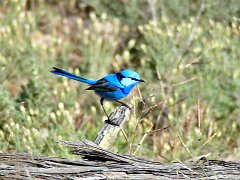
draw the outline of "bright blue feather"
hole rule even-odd
[[[80,77],[75,75],[68,72],[55,67],[54,66],[51,72],[58,75],[67,77],[71,79],[85,83],[91,85],[95,84],[97,81],[95,80],[91,80]]]
[[[83,78],[75,75],[68,72],[55,67],[54,67],[51,72],[58,75],[67,77],[68,78],[85,83],[90,85],[92,85],[85,90],[92,90],[98,95],[101,97],[101,101],[100,101],[106,115],[108,116],[104,108],[103,104],[103,100],[106,99],[112,101],[116,101],[128,107],[130,107],[128,105],[122,102],[118,101],[118,100],[128,96],[132,89],[140,82],[145,82],[140,78],[139,74],[131,70],[124,70],[118,73],[114,74],[110,74],[98,80],[92,80]]]

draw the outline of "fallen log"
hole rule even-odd
[[[74,153],[81,156],[82,158],[77,160],[73,160],[43,156],[38,156],[30,154],[18,154],[0,153],[0,179],[240,179],[240,162],[231,162],[215,160],[208,160],[204,157],[199,158],[198,160],[190,161],[184,163],[180,162],[175,162],[170,164],[147,160],[143,158],[113,153],[106,150],[89,141],[74,142],[66,142],[62,141],[59,143],[72,147]]]

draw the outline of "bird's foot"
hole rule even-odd
[[[110,120],[109,121],[109,117],[107,120],[105,120],[106,123],[111,125],[114,126],[118,126],[120,125]]]
[[[126,107],[130,109],[132,108],[127,104],[123,102],[117,100],[115,101],[121,104],[121,105]]]
[[[122,106],[124,106],[128,108],[129,109],[131,109],[131,106],[127,104],[122,104]]]

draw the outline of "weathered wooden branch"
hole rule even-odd
[[[99,179],[240,179],[240,162],[231,162],[212,160],[208,160],[204,157],[194,161],[189,161],[186,163],[176,162],[169,164],[151,161],[142,158],[114,153],[108,151],[89,141],[71,142],[67,142],[61,141],[60,143],[71,147],[74,153],[79,155],[84,159],[80,160],[71,160],[60,158],[55,158],[43,156],[37,156],[29,154],[16,154],[0,153],[0,179],[76,179],[80,178]]]
[[[42,156],[38,156],[30,154],[18,154],[0,153],[0,179],[240,179],[240,162],[231,162],[212,160],[207,160],[206,157],[201,157],[196,160],[191,160],[183,163],[181,162],[176,162],[169,164],[147,160],[143,158],[126,155],[121,155],[116,153],[110,152],[96,144],[87,140],[76,142],[58,141],[59,144],[70,147],[73,153],[81,157],[77,160],[72,160],[61,158],[57,158]],[[105,126],[100,132],[108,132],[106,133],[99,133],[96,139],[99,139],[99,144],[105,145],[112,141],[116,135],[112,136],[107,135],[114,130],[114,134],[121,129],[117,126],[113,125],[109,126]],[[125,113],[130,113],[125,109],[120,108],[121,113],[115,113],[120,117],[126,118]],[[105,144],[104,138],[111,139]],[[113,121],[118,124],[122,124],[118,121]]]
[[[106,121],[105,122],[102,128],[97,135],[94,141],[94,143],[101,147],[107,150],[112,143],[128,118],[130,114],[130,109],[124,106],[120,106],[122,107],[118,108],[112,113],[111,114],[108,120]]]

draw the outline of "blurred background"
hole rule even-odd
[[[114,73],[124,69],[131,69],[137,71],[146,82],[139,85],[131,95],[123,101],[133,104],[132,115],[124,127],[129,139],[128,143],[120,133],[112,148],[111,151],[140,156],[164,162],[181,161],[202,155],[207,155],[211,158],[230,160],[240,159],[240,17],[240,0],[234,0],[201,0],[158,0],[103,0],[99,1],[75,0],[64,1],[50,0],[1,0],[0,5],[0,152],[31,152],[35,154],[43,154],[60,157],[74,158],[67,149],[56,144],[57,140],[79,141],[84,139],[93,140],[106,118],[104,113],[99,103],[99,98],[91,92],[83,90],[88,86],[66,78],[54,75],[49,72],[53,66],[61,68],[86,78],[98,79],[109,73]],[[105,107],[109,113],[119,104],[108,102]]]

